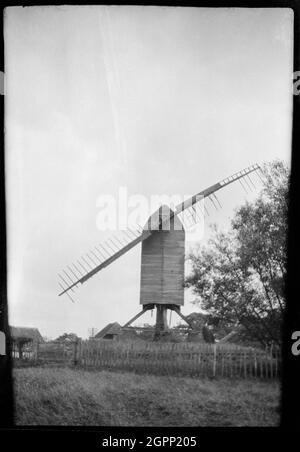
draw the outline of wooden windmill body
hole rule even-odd
[[[62,290],[59,295],[67,294],[74,301],[70,293],[78,287],[138,244],[142,242],[141,255],[140,302],[143,309],[123,326],[124,330],[148,310],[156,309],[155,338],[167,331],[167,310],[173,310],[188,323],[189,327],[193,329],[193,326],[180,310],[184,303],[184,274],[185,252],[185,230],[179,216],[184,212],[195,210],[195,206],[206,197],[216,208],[215,201],[219,202],[214,193],[238,179],[243,187],[242,179],[248,180],[250,173],[255,172],[259,175],[260,166],[256,164],[237,173],[209,187],[176,206],[173,211],[167,206],[161,206],[148,220],[145,226],[134,231],[130,229],[124,232],[125,243],[117,238],[113,238],[104,243],[97,246],[75,263],[69,266],[59,274],[59,284]]]
[[[142,242],[141,261],[140,304],[147,310],[156,307],[156,335],[167,330],[167,309],[178,310],[184,303],[184,273],[185,251],[185,231],[182,223],[178,217],[174,215],[169,222],[163,222],[170,217],[171,211],[168,206],[162,206],[154,215],[150,217],[146,225],[146,230],[151,230],[151,219],[155,225],[157,213],[160,219],[159,223],[166,226],[154,231],[152,235],[146,240]]]

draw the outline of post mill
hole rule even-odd
[[[97,246],[76,262],[68,266],[58,275],[60,279],[59,284],[61,289],[60,296],[66,294],[74,301],[70,293],[124,254],[138,244],[142,242],[141,253],[140,302],[142,309],[122,327],[127,329],[133,322],[149,310],[156,309],[155,340],[168,330],[167,319],[167,310],[175,311],[192,328],[194,327],[180,311],[184,303],[184,273],[185,251],[185,228],[181,220],[183,213],[190,213],[195,222],[199,219],[196,208],[206,197],[215,205],[218,200],[216,196],[217,191],[238,180],[245,190],[245,183],[249,188],[254,185],[249,175],[255,172],[259,177],[260,166],[255,164],[203,190],[180,204],[173,210],[164,205],[152,214],[143,228],[139,227],[134,231],[128,228],[124,233],[122,241],[118,237],[113,237],[102,244]],[[203,204],[202,214],[205,215],[205,208]]]

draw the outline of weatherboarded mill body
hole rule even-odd
[[[161,206],[149,219],[144,229],[153,231],[152,235],[142,242],[141,263],[140,302],[144,309],[151,309],[155,306],[157,311],[156,326],[156,333],[167,330],[167,309],[172,309],[179,310],[184,303],[184,273],[185,251],[185,230],[178,216],[175,216],[168,206]]]

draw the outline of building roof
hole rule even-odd
[[[12,339],[25,340],[31,341],[32,340],[42,342],[43,340],[42,336],[37,328],[25,327],[18,327],[10,326],[10,330]]]
[[[120,334],[121,330],[121,326],[119,323],[115,322],[111,323],[110,323],[107,325],[95,335],[95,338],[98,339],[103,338],[106,334],[115,335]]]

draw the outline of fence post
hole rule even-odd
[[[257,376],[257,360],[256,351],[254,348],[254,374],[256,378]]]
[[[39,350],[39,343],[40,342],[36,341],[35,354],[35,362],[39,361],[38,360]]]
[[[273,344],[272,342],[270,349],[270,376],[273,380]]]
[[[279,352],[279,348],[276,347],[276,351],[275,364],[275,376],[278,377],[278,368]]]
[[[79,340],[77,339],[74,343],[74,365],[76,366],[78,363],[78,350]]]
[[[213,347],[213,377],[217,376],[216,375],[216,344],[214,344]]]

